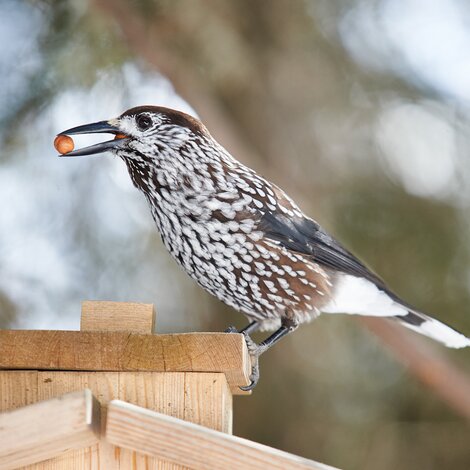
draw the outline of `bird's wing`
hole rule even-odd
[[[316,222],[308,218],[290,218],[281,214],[266,211],[260,219],[259,227],[264,233],[266,237],[293,251],[310,256],[318,263],[328,268],[358,277],[364,278],[376,285],[379,289],[387,293],[393,299],[404,305],[404,302],[388,289],[383,280],[366,267],[363,263],[331,236]]]
[[[323,266],[357,277],[363,278],[374,284],[377,288],[387,294],[390,299],[404,307],[403,313],[394,313],[389,315],[403,325],[419,333],[434,339],[452,348],[470,347],[470,339],[441,322],[426,315],[416,310],[387,288],[384,282],[338,242],[324,231],[315,221],[307,218],[289,218],[281,214],[269,212],[265,212],[260,220],[259,228],[264,231],[266,237],[293,251],[309,256]]]

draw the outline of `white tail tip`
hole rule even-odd
[[[402,322],[403,325],[419,333],[429,337],[437,341],[442,343],[448,347],[457,349],[461,348],[470,347],[470,339],[439,321],[427,317],[427,320],[418,326]],[[396,317],[398,321],[401,318]]]

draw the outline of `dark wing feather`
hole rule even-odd
[[[323,230],[319,224],[309,218],[301,218],[293,219],[277,213],[268,212],[263,213],[258,227],[264,232],[266,237],[293,251],[310,256],[318,263],[328,268],[358,277],[364,278],[375,284],[378,288],[385,292],[392,298],[403,305],[408,305],[388,289],[383,280],[370,270],[359,260],[336,240]]]

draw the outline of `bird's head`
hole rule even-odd
[[[116,135],[114,139],[65,153],[60,157],[75,157],[100,154],[109,151],[123,159],[127,165],[132,179],[135,185],[146,192],[149,187],[149,180],[157,175],[162,185],[178,187],[181,183],[181,178],[188,173],[192,173],[196,165],[200,165],[207,156],[193,150],[203,143],[213,142],[209,133],[203,124],[197,119],[187,114],[168,108],[153,106],[140,106],[128,110],[118,117],[105,121],[101,121],[76,127],[63,131],[58,136],[99,133],[108,133]]]
[[[100,154],[109,150],[125,159],[135,157],[139,154],[144,154],[150,156],[162,151],[177,150],[191,138],[206,138],[211,137],[204,125],[197,119],[187,114],[168,108],[153,106],[140,106],[128,110],[118,117],[112,119],[79,126],[63,131],[59,135],[69,135],[103,133],[115,134],[115,138],[110,140],[62,154],[61,157],[73,157]]]

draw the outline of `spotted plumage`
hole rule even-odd
[[[62,134],[97,132],[110,132],[124,137],[69,153],[64,156],[79,156],[110,150],[125,161],[133,183],[146,197],[158,230],[167,249],[184,270],[202,287],[228,305],[244,313],[252,323],[244,330],[254,360],[253,387],[259,376],[257,357],[284,335],[323,312],[389,316],[399,320],[404,325],[453,347],[470,346],[470,340],[440,322],[418,312],[388,289],[385,283],[311,219],[279,188],[233,158],[210,134],[200,121],[186,114],[161,107],[145,106],[131,109],[118,118],[68,130]],[[247,334],[256,329],[277,330],[259,346],[253,343]]]

